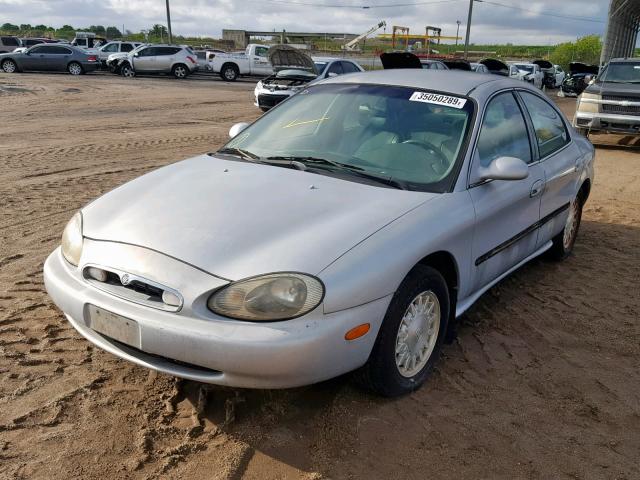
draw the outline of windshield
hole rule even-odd
[[[399,182],[409,189],[439,192],[448,191],[457,175],[457,166],[464,150],[474,107],[472,101],[458,96],[418,91],[412,88],[371,85],[329,84],[309,88],[287,100],[231,140],[223,149],[227,152],[238,151],[259,161],[294,159],[298,163],[313,162],[308,169],[312,171],[323,161],[323,171],[335,167],[349,167],[348,171],[381,176]],[[343,168],[340,173],[348,178],[350,173]]]
[[[329,62],[316,62],[318,61],[314,62],[314,63],[316,70],[320,76],[322,74],[328,63]]]
[[[637,63],[629,62],[623,63],[612,63],[607,66],[597,80],[598,83],[606,82],[619,83],[640,83],[640,62]]]
[[[534,65],[518,64],[515,66],[520,70],[525,71],[529,73],[533,73],[534,69]]]

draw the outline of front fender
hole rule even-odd
[[[451,254],[455,260],[459,275],[459,297],[464,298],[468,293],[471,263],[471,243],[475,221],[475,212],[467,190],[460,192],[446,193],[413,209],[354,247],[328,266],[318,275],[325,282],[326,292],[324,303],[325,313],[331,313],[367,303],[394,293],[402,281],[413,267],[430,254],[443,251]]]

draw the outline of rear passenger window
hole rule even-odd
[[[543,99],[533,94],[526,92],[521,92],[520,94],[531,117],[534,128],[539,150],[540,158],[544,158],[558,150],[568,143],[569,139],[568,133],[563,120],[556,110]]]
[[[528,163],[532,162],[531,148],[525,121],[521,110],[512,93],[502,93],[492,99],[486,109],[478,141],[477,152],[481,166],[486,167],[497,158],[505,156],[518,158]]]
[[[134,48],[132,44],[123,43],[122,45],[121,43],[121,52],[130,52]]]

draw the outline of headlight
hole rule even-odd
[[[601,99],[601,95],[584,92],[580,96],[577,108],[578,112],[591,113],[598,113],[599,109],[599,103]]]
[[[66,225],[62,237],[61,247],[63,256],[67,261],[75,266],[78,266],[82,251],[83,244],[82,229],[82,216],[80,212],[77,212]]]
[[[323,299],[324,293],[324,287],[318,279],[308,275],[285,272],[265,275],[235,282],[213,293],[208,300],[207,304],[209,309],[217,314],[235,319],[255,321],[271,321],[291,319],[305,314],[317,307]]]

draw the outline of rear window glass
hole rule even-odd
[[[13,37],[1,37],[1,38],[3,45],[8,46],[19,46],[19,42],[18,42],[17,38]]]

